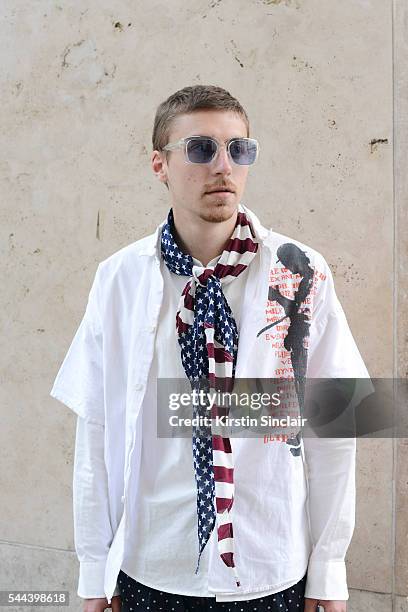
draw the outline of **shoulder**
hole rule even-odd
[[[107,286],[116,280],[121,278],[125,278],[130,275],[136,279],[142,270],[147,267],[153,258],[147,255],[153,255],[156,247],[156,243],[158,235],[158,227],[154,233],[145,236],[138,240],[123,247],[99,262],[97,272],[98,281],[100,286]]]

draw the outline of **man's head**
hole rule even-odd
[[[184,147],[168,151],[163,150],[165,146],[191,136],[209,136],[223,145],[233,138],[249,138],[249,121],[245,111],[237,100],[221,87],[198,85],[185,88],[173,94],[158,107],[155,118],[152,140],[153,150],[151,161],[153,170],[159,180],[165,184],[170,193],[172,207],[181,212],[186,219],[200,218],[210,222],[218,222],[227,220],[235,213],[244,191],[249,166],[236,164],[229,156],[225,146],[220,147],[211,163],[188,163],[185,157]],[[209,192],[218,188],[230,189],[223,195]]]

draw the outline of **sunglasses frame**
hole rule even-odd
[[[184,138],[172,143],[169,143],[163,147],[163,151],[169,151],[183,148],[184,150],[185,162],[196,165],[204,165],[212,163],[216,158],[221,148],[226,147],[228,155],[230,159],[235,165],[248,167],[254,165],[258,158],[259,152],[259,143],[255,138],[239,137],[235,137],[228,140],[224,143],[220,143],[215,138],[203,135],[197,135]],[[192,140],[200,139],[201,138],[205,138],[215,143],[217,148],[211,160],[207,162],[193,162],[188,159],[187,149],[188,143]],[[230,150],[231,143],[237,140],[243,140],[255,142],[257,147],[256,156],[254,160],[251,164],[239,164],[235,162],[231,155]]]

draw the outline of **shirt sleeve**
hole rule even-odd
[[[104,598],[104,579],[106,562],[113,535],[109,512],[107,474],[104,458],[104,438],[105,434],[104,403],[103,336],[99,309],[99,265],[89,294],[86,310],[54,382],[50,395],[65,404],[78,415],[76,433],[73,481],[73,507],[75,548],[80,565],[78,588],[77,594],[84,599]],[[118,595],[119,591],[117,587],[112,595]]]
[[[355,468],[356,440],[354,436],[343,438],[305,437],[303,438],[308,490],[308,509],[311,535],[313,548],[309,560],[305,593],[305,597],[326,600],[348,600],[349,596],[347,585],[345,558],[353,533],[355,524]],[[369,374],[355,342],[343,309],[336,294],[332,275],[329,266],[325,264],[326,279],[317,292],[315,308],[310,330],[308,367],[307,376],[313,378],[369,378]],[[371,381],[365,387],[364,395],[369,394],[373,389]]]
[[[114,536],[110,519],[108,497],[108,481],[104,458],[104,427],[87,419],[77,417],[73,486],[73,508],[75,548],[80,565],[80,570],[77,594],[82,598],[88,599],[105,597],[104,588],[104,579],[106,562],[110,546]],[[120,594],[117,585],[112,596]]]
[[[63,403],[76,413],[77,415],[104,426],[104,393],[103,358],[103,337],[99,309],[99,265],[98,267],[89,295],[85,313],[55,379],[50,395]]]

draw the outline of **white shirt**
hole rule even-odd
[[[164,279],[160,268],[159,245],[161,224],[154,233],[121,249],[99,264],[84,316],[54,382],[51,395],[68,406],[79,416],[74,471],[74,520],[76,549],[80,564],[78,595],[85,598],[106,596],[110,602],[125,555],[125,543],[131,541],[138,520],[143,426],[142,408],[154,356],[155,338],[164,292]],[[220,558],[214,545],[208,548],[208,590],[218,600],[249,599],[268,590],[281,590],[287,583],[303,576],[307,567],[306,598],[348,600],[345,557],[354,529],[355,497],[355,438],[306,438],[301,442],[301,455],[294,457],[286,443],[264,443],[262,438],[237,438],[233,439],[235,491],[232,519],[234,524],[235,562],[242,582],[239,588]],[[310,315],[310,332],[307,341],[307,377],[370,378],[349,328],[344,312],[335,292],[331,271],[323,256],[308,246],[262,226],[254,213],[244,206],[262,246],[259,251],[259,268],[250,266],[242,302],[236,378],[274,378],[291,375],[291,367],[283,343],[285,335],[277,326],[257,337],[258,330],[284,315],[283,308],[275,301],[268,301],[269,286],[277,287],[289,298],[299,285],[300,276],[277,264],[277,248],[284,243],[294,244],[306,253],[314,271],[312,288],[303,306]]]
[[[142,449],[137,513],[138,517],[130,541],[125,541],[125,552],[121,570],[143,584],[165,592],[202,597],[215,597],[208,587],[209,548],[218,546],[214,534],[202,553],[198,575],[194,573],[198,551],[196,500],[197,495],[192,458],[192,440],[183,437],[157,438],[157,378],[185,378],[185,373],[181,360],[175,325],[175,318],[181,294],[188,278],[171,273],[162,259],[161,270],[164,280],[163,300],[156,334],[154,355],[142,408]],[[249,267],[232,282],[223,287],[224,294],[232,310],[239,331],[241,303]],[[278,587],[240,597],[246,599],[263,597],[283,589]],[[304,576],[294,576],[284,587],[289,587]],[[206,265],[215,267],[219,257],[215,257]],[[222,597],[226,601],[238,598],[235,594]],[[203,266],[200,261],[193,257],[194,265]],[[257,258],[250,265],[260,267]]]

